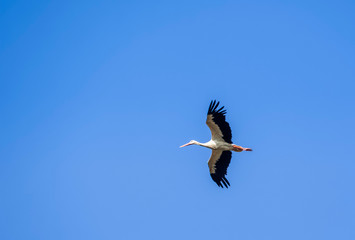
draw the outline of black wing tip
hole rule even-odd
[[[217,111],[217,107],[219,106],[220,102],[216,100],[212,100],[211,102],[208,110],[208,114],[214,114],[216,113],[224,115],[226,114],[226,110],[222,110],[224,109],[224,106],[220,107]]]
[[[224,187],[228,188],[230,185],[229,181],[227,180],[225,176],[221,177],[216,175],[217,174],[210,174],[212,179],[214,180],[212,181],[215,181],[219,187],[224,188]]]
[[[213,119],[214,122],[218,125],[221,130],[223,134],[223,138],[226,142],[231,143],[232,143],[232,136],[230,127],[228,123],[225,118],[226,118],[225,114],[228,112],[224,109],[224,106],[222,106],[218,109],[217,109],[219,105],[220,102],[216,100],[212,100],[209,107],[207,115],[212,115]]]

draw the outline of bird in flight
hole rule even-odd
[[[223,106],[218,109],[219,103],[215,100],[211,102],[208,110],[206,123],[210,129],[212,136],[211,140],[205,143],[201,143],[194,140],[192,140],[188,143],[181,146],[179,148],[191,145],[197,145],[205,147],[212,149],[212,153],[208,163],[210,174],[212,179],[216,182],[218,186],[223,188],[223,184],[227,189],[230,184],[226,177],[227,173],[227,169],[230,163],[232,155],[232,151],[238,152],[247,151],[252,151],[252,149],[239,146],[232,143],[232,138],[231,129],[228,122],[226,122],[225,117],[226,111]]]

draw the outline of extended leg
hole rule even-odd
[[[234,144],[232,145],[233,147],[233,151],[239,152],[246,151],[252,151],[252,149],[250,148],[246,148],[239,146],[238,146]]]

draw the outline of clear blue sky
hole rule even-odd
[[[355,14],[355,1],[184,1],[0,1],[0,239],[8,240],[149,239],[211,239],[274,240],[355,239],[355,110]],[[228,111],[227,119],[233,128],[233,139],[236,144],[253,148],[252,153],[234,153],[228,174],[231,186],[228,190],[219,188],[210,178],[207,163],[211,150],[195,146],[182,149],[177,148],[192,139],[203,142],[209,140],[211,134],[205,123],[207,109],[211,99],[219,99]]]

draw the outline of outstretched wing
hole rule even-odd
[[[208,162],[209,170],[210,170],[210,174],[214,182],[215,181],[216,182],[218,186],[223,188],[223,184],[227,189],[230,184],[228,180],[227,180],[225,176],[227,175],[227,169],[230,163],[232,154],[231,151],[213,150],[212,149],[212,154]]]
[[[228,122],[226,122],[225,118],[226,110],[223,110],[224,107],[217,109],[219,102],[213,101],[211,101],[208,111],[206,123],[210,129],[211,131],[212,136],[212,140],[223,141],[227,142],[228,143],[232,143],[232,136],[231,129]]]

